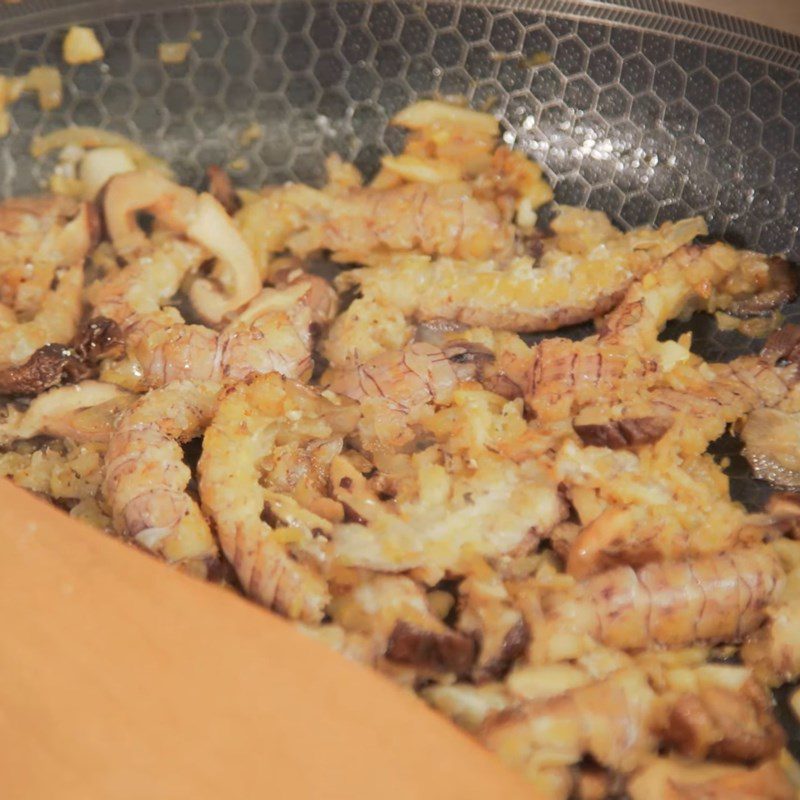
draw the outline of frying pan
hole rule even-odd
[[[169,161],[183,182],[198,184],[208,164],[226,164],[237,183],[253,186],[289,180],[321,183],[325,156],[335,151],[370,175],[382,154],[400,149],[402,136],[387,124],[394,113],[417,98],[459,96],[501,118],[506,142],[533,155],[546,168],[558,201],[604,210],[623,228],[701,214],[708,220],[712,235],[736,245],[800,258],[800,37],[666,0],[507,0],[490,3],[309,1],[244,2],[36,0],[0,8],[0,64],[6,73],[20,73],[40,63],[57,65],[66,79],[63,107],[43,115],[29,96],[13,106],[11,135],[0,141],[0,191],[4,195],[39,190],[52,165],[29,156],[31,137],[71,124],[99,126],[123,133]],[[728,360],[758,346],[738,333],[718,331],[712,318],[700,315],[667,331],[692,330],[695,350],[711,360]],[[105,49],[104,62],[72,67],[62,64],[61,42],[66,25],[90,22]],[[716,442],[715,453],[730,457],[733,495],[752,508],[761,506],[770,489],[750,476],[734,439]],[[190,40],[191,50],[184,63],[165,65],[158,60],[159,42]],[[800,733],[779,693],[779,705],[795,754],[800,756]],[[252,123],[259,124],[259,137],[241,137]],[[786,317],[800,320],[800,305],[794,305]]]

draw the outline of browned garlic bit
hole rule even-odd
[[[60,73],[54,67],[34,67],[26,75],[15,77],[0,76],[0,137],[6,136],[9,132],[11,121],[8,106],[13,105],[19,98],[23,92],[30,91],[36,92],[40,108],[44,110],[49,110],[59,107],[62,101],[62,85]]]
[[[165,42],[158,45],[158,56],[160,61],[165,64],[179,64],[184,62],[190,51],[191,46],[189,42]]]
[[[104,51],[92,28],[80,26],[72,26],[65,36],[63,44],[63,57],[66,64],[76,65],[89,63],[100,60],[104,57]]]
[[[404,685],[480,740],[551,800],[794,798],[800,779],[774,712],[770,689],[800,678],[800,378],[800,327],[778,326],[759,353],[716,364],[693,353],[691,337],[664,338],[666,323],[700,310],[771,330],[796,290],[792,269],[783,259],[694,240],[708,231],[700,218],[623,232],[598,212],[558,205],[543,229],[538,213],[554,197],[538,165],[501,144],[497,119],[464,107],[423,100],[400,112],[393,122],[409,132],[404,152],[384,158],[377,176],[366,185],[356,168],[332,156],[322,188],[293,184],[241,190],[220,166],[207,171],[207,192],[178,185],[166,165],[123,137],[89,128],[58,131],[34,142],[34,154],[62,151],[48,197],[7,199],[0,207],[0,390],[8,396],[0,422],[0,474],[193,576],[222,582],[288,619],[302,632]],[[732,500],[727,474],[707,449],[725,431],[740,435],[755,475],[781,487],[758,513]],[[594,331],[577,342],[558,333],[529,344],[519,333],[552,331],[578,321],[593,321]],[[162,61],[176,63],[186,56],[187,42],[161,46]],[[255,123],[240,136],[243,148],[262,134]]]

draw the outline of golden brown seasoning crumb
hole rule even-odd
[[[7,135],[10,128],[10,118],[7,107],[16,102],[25,90],[37,92],[39,105],[42,110],[50,110],[59,106],[62,99],[62,84],[59,72],[54,67],[34,67],[26,75],[12,77],[0,76],[0,137]]]
[[[103,59],[104,51],[94,32],[91,28],[79,26],[72,26],[65,37],[63,44],[63,57],[66,63],[73,65],[88,63]]]
[[[188,55],[191,46],[188,42],[165,42],[158,45],[158,52],[159,60],[165,64],[176,64],[183,63]]]
[[[262,126],[256,122],[252,122],[239,134],[239,142],[240,146],[245,147],[254,142],[262,138],[264,133]]]

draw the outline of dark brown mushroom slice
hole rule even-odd
[[[735,299],[728,311],[731,315],[745,317],[766,315],[797,298],[798,283],[795,271],[785,259],[778,257],[773,257],[768,260],[768,285],[758,293]]]
[[[490,349],[480,344],[466,341],[459,341],[446,344],[443,348],[443,352],[453,367],[459,381],[480,380],[485,366],[494,362],[495,357]]]
[[[612,449],[622,449],[640,446],[654,443],[661,439],[673,424],[673,420],[666,416],[645,416],[611,420],[601,423],[582,424],[577,422],[573,423],[573,428],[585,446],[606,447]]]
[[[206,173],[208,184],[208,191],[225,209],[228,214],[233,215],[241,208],[241,202],[234,188],[230,177],[226,171],[219,166],[213,165],[207,168]]]
[[[494,680],[502,680],[507,674],[516,660],[524,655],[530,642],[530,629],[521,614],[513,626],[505,632],[500,647],[493,652],[482,646],[481,654],[476,667],[473,671],[473,679],[478,683]]]
[[[787,324],[769,336],[760,354],[762,358],[772,364],[776,364],[781,361],[787,361],[795,363],[800,361],[800,325],[794,324]]]
[[[478,651],[471,675],[473,682],[480,683],[504,678],[516,659],[525,654],[530,640],[530,631],[523,615],[513,604],[500,583],[487,583],[469,577],[459,585],[459,611],[457,628],[476,642]]]
[[[398,620],[395,624],[387,644],[386,658],[392,661],[438,672],[452,672],[458,675],[464,675],[469,673],[475,661],[477,648],[475,642],[471,637],[452,631],[439,631],[422,629],[403,620]]]
[[[77,382],[89,376],[90,370],[74,349],[63,345],[49,344],[37,349],[24,364],[8,367],[0,371],[0,394],[12,396],[22,396],[37,395],[49,389],[65,383]]]
[[[92,318],[85,322],[81,327],[75,339],[74,349],[78,356],[88,364],[95,365],[105,358],[114,358],[122,356],[124,352],[124,338],[118,324],[109,318],[100,316]]]

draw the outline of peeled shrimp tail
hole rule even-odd
[[[205,434],[203,452],[199,465],[201,502],[214,520],[224,553],[234,567],[245,592],[264,604],[290,617],[309,623],[319,623],[324,616],[330,597],[327,582],[320,572],[315,554],[324,543],[316,538],[328,523],[321,520],[305,531],[293,513],[295,524],[270,524],[264,510],[271,500],[260,482],[260,464],[273,450],[279,435],[285,448],[293,436],[335,441],[340,434],[330,420],[342,411],[335,404],[300,384],[271,373],[231,387],[224,392],[214,420]]]
[[[439,318],[454,320],[470,325],[523,332],[548,330],[593,319],[609,311],[618,304],[631,284],[642,275],[656,268],[667,256],[706,230],[702,220],[694,219],[673,225],[667,224],[657,231],[638,230],[601,244],[592,251],[581,256],[553,251],[538,269],[531,258],[515,258],[502,264],[483,261],[458,261],[442,258],[435,261],[419,256],[410,256],[392,263],[344,273],[338,280],[342,286],[358,284],[364,296],[397,307],[407,316],[420,320]]]
[[[112,278],[89,287],[86,294],[93,306],[95,315],[110,318],[125,330],[136,323],[138,316],[158,312],[178,291],[185,276],[199,268],[204,258],[203,250],[195,244],[175,238],[169,238],[159,243],[158,247],[142,254]]]
[[[124,415],[110,441],[106,455],[103,493],[110,510],[115,531],[168,561],[181,564],[194,571],[204,572],[218,557],[217,547],[209,526],[196,502],[186,492],[192,474],[183,461],[183,452],[178,442],[196,436],[211,419],[216,401],[216,387],[196,383],[178,382],[148,394]]]
[[[527,406],[541,419],[548,420],[568,417],[580,407],[597,401],[600,397],[611,400],[634,396],[656,380],[658,371],[657,360],[614,346],[601,347],[591,342],[575,342],[565,339],[553,338],[544,340],[532,348],[533,357],[526,374],[524,395]]]
[[[637,649],[654,646],[683,646],[701,642],[740,641],[765,621],[769,603],[779,594],[784,578],[783,569],[770,547],[735,550],[721,555],[681,562],[652,563],[638,570],[627,567],[618,567],[576,584],[572,589],[553,593],[544,598],[545,618],[534,632],[534,656],[545,661],[576,657],[595,641],[619,649]]]
[[[185,324],[176,310],[159,308],[178,290],[182,279],[199,261],[202,253],[195,246],[174,240],[126,268],[118,278],[98,291],[95,297],[95,311],[120,322],[126,341],[127,361],[107,365],[102,377],[138,390],[157,388],[179,380],[222,381],[240,379],[252,374],[276,371],[293,378],[308,378],[313,367],[311,352],[315,314],[324,314],[324,310],[312,309],[311,302],[325,303],[323,290],[311,280],[299,278],[280,289],[264,288],[220,333],[204,326]]]

